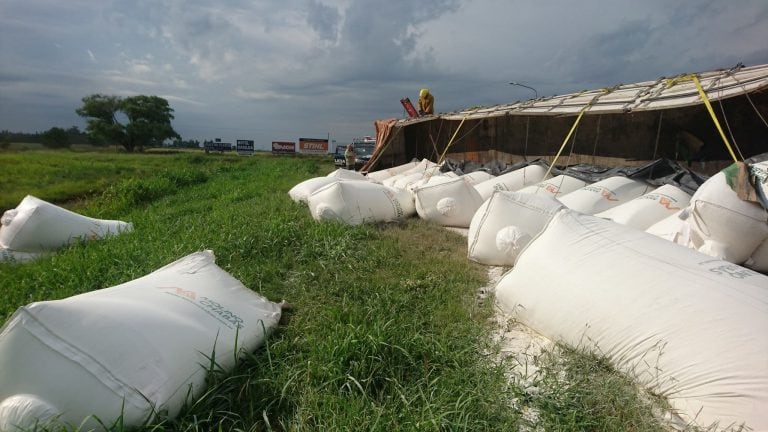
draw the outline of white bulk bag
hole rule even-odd
[[[93,414],[108,427],[121,416],[126,428],[138,427],[162,409],[172,418],[177,415],[188,396],[194,399],[205,389],[206,369],[214,352],[217,365],[227,371],[243,353],[251,352],[264,342],[265,333],[277,324],[281,314],[280,307],[252,291],[216,265],[211,251],[192,254],[143,277],[120,285],[59,300],[33,303],[18,309],[0,331],[0,431],[17,430],[10,426],[32,427],[37,420],[45,422],[58,415],[58,421],[78,425]],[[100,427],[95,418],[90,418],[83,429]]]
[[[642,195],[651,190],[651,187],[644,182],[621,176],[615,176],[600,181],[564,195],[557,198],[567,207],[585,214],[595,214],[627,202]]]
[[[768,273],[768,238],[762,242],[752,254],[749,259],[745,262],[744,266],[763,273]]]
[[[519,320],[545,336],[573,345],[596,349],[621,370],[635,377],[654,393],[666,397],[674,409],[699,425],[744,423],[755,430],[768,430],[768,338],[763,330],[768,329],[768,277],[728,262],[717,260],[646,233],[605,220],[565,209],[556,214],[542,233],[531,242],[518,258],[513,269],[502,277],[496,288],[497,300]]]
[[[327,177],[331,177],[340,180],[349,180],[368,181],[368,178],[364,175],[357,171],[340,168],[328,174]]]
[[[545,180],[534,185],[528,186],[518,190],[518,192],[525,193],[548,195],[556,197],[572,192],[590,184],[590,183],[577,178],[565,175],[558,175],[558,176]]]
[[[672,242],[688,247],[687,236],[684,236],[685,230],[685,221],[681,219],[682,209],[668,216],[652,225],[645,230],[648,233]]]
[[[733,189],[728,184],[724,170],[711,177],[699,187],[692,197],[688,209],[683,213],[687,216],[686,223],[691,232],[691,241],[696,249],[711,256],[739,264],[744,263],[768,236],[768,213],[757,203],[741,200]]]
[[[309,196],[317,190],[330,184],[340,181],[340,179],[335,177],[324,176],[322,177],[315,177],[301,182],[290,189],[288,193],[292,200],[298,203],[306,203]]]
[[[417,188],[428,185],[435,185],[445,183],[450,181],[459,177],[459,176],[452,172],[448,172],[446,173],[437,173],[434,175],[429,176],[425,176],[421,179],[414,182],[410,183],[406,186],[406,189],[412,192]]]
[[[422,219],[434,221],[442,226],[446,226],[467,228],[474,214],[483,202],[483,200],[473,186],[460,177],[443,183],[435,184],[429,184],[414,189],[416,211]]]
[[[527,243],[543,229],[554,214],[565,206],[551,196],[529,194],[518,192],[497,191],[481,205],[474,215],[469,225],[468,238],[468,258],[481,264],[503,266],[511,266],[519,253]]]
[[[386,179],[393,176],[406,171],[419,165],[419,162],[416,161],[413,161],[397,166],[382,170],[375,171],[367,173],[367,177],[376,181],[381,182]]]
[[[474,171],[461,176],[471,185],[475,185],[495,178],[496,176],[485,171]]]
[[[81,215],[28,195],[21,202],[17,208],[6,211],[0,219],[0,246],[14,251],[36,253],[50,251],[80,240],[92,240],[132,230],[132,224],[116,220],[95,219]]]
[[[439,165],[427,159],[422,159],[419,163],[412,167],[402,172],[402,174],[408,174],[417,172],[426,173],[431,173],[429,174],[435,173],[439,171]]]
[[[430,169],[439,166],[427,159],[423,159],[418,162],[411,162],[391,168],[384,170],[368,173],[368,177],[380,182],[390,177],[400,174],[408,174],[416,172],[425,172]]]
[[[384,181],[383,184],[392,187],[399,189],[407,189],[407,187],[425,178],[425,172],[417,172],[413,173],[398,175]],[[394,181],[390,182],[387,181],[394,179]]]
[[[547,168],[537,164],[533,164],[498,176],[475,185],[476,188],[483,200],[488,199],[495,190],[512,191],[516,191],[526,186],[535,184],[543,180],[547,172]]]
[[[617,223],[633,227],[641,230],[645,230],[657,222],[671,215],[680,211],[688,205],[691,197],[688,193],[673,185],[669,184],[659,187],[646,194],[620,205],[594,215]]]
[[[308,204],[312,217],[318,221],[337,221],[352,225],[356,225],[366,223],[399,221],[415,214],[413,198],[408,191],[392,188],[372,182],[336,182],[320,189],[308,197]]]

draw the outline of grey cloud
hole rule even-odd
[[[307,21],[311,28],[323,39],[336,42],[339,23],[341,16],[338,9],[322,4],[316,1],[310,1],[308,4],[307,17]]]

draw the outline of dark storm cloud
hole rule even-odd
[[[768,63],[768,4],[762,0],[704,1],[626,0],[604,1],[444,0],[409,1],[339,0],[234,0],[223,3],[200,0],[106,0],[102,1],[2,0],[0,16],[0,129],[35,130],[71,125],[80,99],[89,94],[154,94],[169,98],[176,115],[175,125],[186,138],[250,137],[260,141],[329,134],[343,139],[371,133],[373,119],[402,115],[399,97],[415,98],[420,87],[427,86],[436,94],[438,112],[509,102],[534,96],[527,88],[508,86],[510,80],[531,84],[543,96],[731,66],[737,63]]]

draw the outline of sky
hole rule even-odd
[[[329,138],[340,143],[374,133],[374,119],[406,117],[399,100],[408,96],[415,104],[421,87],[431,89],[437,113],[491,105],[656,79],[677,74],[768,63],[768,0],[343,0],[231,0],[224,2],[193,0],[0,0],[0,131],[41,132],[56,127],[84,129],[86,122],[75,113],[83,98],[95,93],[120,96],[155,95],[167,99],[174,112],[173,128],[185,139],[254,140],[257,148],[269,149],[272,141],[296,141],[300,138]]]

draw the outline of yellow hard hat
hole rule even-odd
[[[423,88],[420,90],[419,97],[424,97],[429,94],[429,89],[425,88]]]

